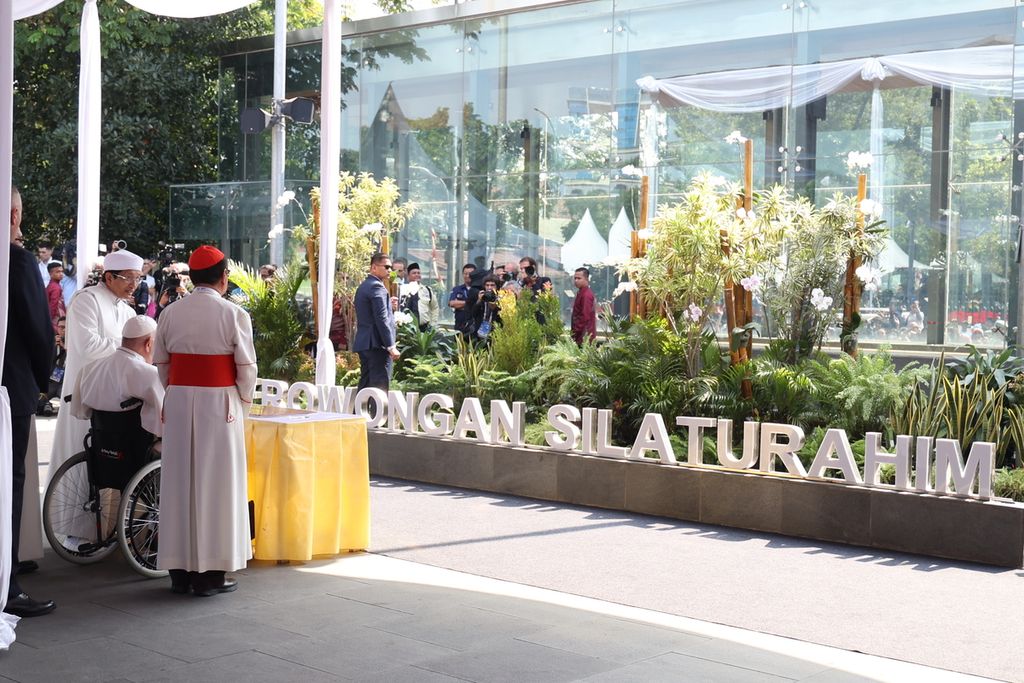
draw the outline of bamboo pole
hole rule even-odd
[[[312,295],[312,311],[318,311],[318,259],[317,240],[320,233],[320,209],[319,200],[314,196],[312,200],[313,232],[307,239],[306,243],[307,259]],[[314,337],[318,338],[318,316],[314,314],[313,318],[314,332]]]
[[[648,228],[649,199],[650,178],[646,175],[641,178],[640,203],[640,214],[638,217],[638,230],[634,234],[636,245],[637,257],[644,257],[646,254],[646,244],[645,240],[640,239],[638,231],[644,229]],[[639,289],[635,292],[636,296],[636,313],[641,318],[646,317],[647,311],[647,305],[642,293]]]
[[[856,274],[856,270],[862,265],[860,255],[851,250],[847,265],[844,287],[844,306],[843,321],[845,330],[850,328],[855,315],[859,315],[860,308],[862,287]],[[867,175],[861,172],[858,176],[858,182],[856,206],[856,227],[859,238],[863,236],[865,221],[861,206],[867,195]],[[849,343],[848,353],[853,357],[857,357],[858,353],[856,338]]]

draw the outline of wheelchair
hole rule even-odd
[[[142,575],[153,578],[166,576],[167,572],[156,567],[159,535],[160,460],[153,436],[141,427],[142,401],[130,399],[121,404],[124,412],[93,411],[89,432],[83,442],[84,450],[68,459],[56,471],[46,490],[43,503],[43,527],[49,544],[60,557],[75,564],[94,564],[110,555],[119,544],[130,565]]]

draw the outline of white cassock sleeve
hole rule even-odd
[[[252,331],[251,319],[245,311],[239,308],[237,318],[234,357],[236,368],[236,386],[238,390],[240,399],[246,404],[252,403],[258,373]]]
[[[166,349],[163,332],[165,328],[158,325],[157,331],[154,336],[153,359],[153,363],[156,367],[158,372],[158,378],[161,385],[166,388],[168,384],[169,372],[169,355]]]
[[[127,373],[125,379],[126,384],[124,388],[127,395],[143,400],[143,406],[141,412],[141,424],[145,430],[158,437],[162,435],[162,428],[161,415],[164,397],[164,388],[160,380],[156,367],[139,362],[132,364],[131,370]]]
[[[91,297],[77,297],[66,318],[66,345],[70,353],[75,353],[80,360],[81,368],[94,360],[111,355],[120,343],[120,337],[114,339],[104,336],[99,312],[95,298]]]

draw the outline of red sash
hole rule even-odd
[[[216,355],[170,353],[169,385],[199,387],[225,387],[234,386],[236,381],[236,367],[234,358],[232,354]]]

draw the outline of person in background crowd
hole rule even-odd
[[[924,314],[920,307],[920,302],[916,299],[912,301],[911,306],[906,315],[906,324],[911,333],[920,333],[924,328]]]
[[[582,345],[585,340],[593,341],[596,337],[596,311],[595,298],[592,290],[589,285],[589,272],[587,268],[582,267],[575,270],[574,275],[574,284],[577,289],[577,293],[573,303],[571,318],[571,336],[578,345]]]
[[[142,271],[144,281],[148,291],[154,289],[157,284],[154,275],[159,269],[159,262],[153,258],[144,259]]]
[[[188,265],[195,292],[165,309],[159,322],[152,356],[166,390],[163,406],[163,427],[158,568],[170,570],[171,592],[207,597],[236,590],[237,581],[226,577],[226,572],[244,568],[252,553],[247,506],[248,496],[244,422],[255,391],[257,368],[250,317],[241,307],[225,299],[230,275],[225,254],[211,246],[201,246],[191,254]]]
[[[59,411],[61,394],[65,369],[67,353],[65,344],[66,324],[66,318],[62,317],[58,320],[55,333],[53,359],[48,390],[44,399],[41,403],[41,412],[36,413],[43,415],[54,415]]]
[[[469,310],[467,328],[472,330],[477,341],[485,343],[489,341],[491,332],[495,325],[501,324],[500,311],[497,301],[497,293],[500,283],[499,279],[492,275],[487,275],[482,282],[482,288],[477,291],[477,295]]]
[[[346,326],[346,322],[341,313],[342,305],[342,301],[340,297],[334,297],[332,304],[332,316],[329,331],[329,337],[336,351],[347,348]]]
[[[352,350],[358,353],[360,360],[360,377],[358,388],[375,387],[388,391],[393,363],[400,355],[396,342],[396,327],[392,303],[384,284],[389,278],[392,267],[391,259],[387,255],[378,252],[371,257],[369,275],[357,289],[354,301],[357,327]]]
[[[519,262],[519,271],[521,276],[520,283],[524,293],[529,290],[531,298],[536,296],[540,291],[550,291],[552,287],[552,282],[550,278],[539,276],[538,265],[536,260],[531,257],[523,257]]]
[[[469,293],[469,286],[471,282],[472,274],[476,269],[475,265],[468,263],[462,267],[463,284],[455,286],[450,293],[448,300],[448,306],[454,310],[454,326],[457,331],[463,334],[467,334],[466,329],[466,324],[469,319],[468,315],[467,304]]]
[[[277,266],[273,264],[265,264],[260,266],[259,271],[260,278],[268,283],[273,280],[277,270]]]
[[[146,315],[151,318],[156,318],[157,300],[157,292],[155,286],[149,288],[149,298],[145,314]]]
[[[94,286],[79,290],[67,311],[67,333],[66,344],[68,350],[63,389],[66,394],[74,392],[79,374],[84,367],[113,353],[120,344],[123,325],[136,314],[128,302],[141,279],[142,258],[124,249],[106,255],[103,261],[102,279]],[[61,410],[58,414],[50,459],[48,481],[63,462],[81,450],[84,438],[90,426],[88,421],[74,418],[69,411]]]
[[[65,305],[65,310],[70,304],[71,300],[78,288],[76,273],[76,269],[77,257],[73,255],[69,259],[64,262],[63,277],[60,284]]]
[[[414,317],[421,331],[425,330],[432,326],[436,327],[439,320],[439,307],[434,294],[430,287],[422,284],[422,275],[420,265],[412,262],[407,268],[408,282],[400,287],[400,305]]]
[[[60,262],[54,261],[48,264],[49,280],[45,290],[51,321],[55,332],[58,319],[63,319],[65,315],[65,305],[60,282],[63,278],[63,267]]]
[[[399,257],[393,260],[392,265],[394,276],[393,282],[398,286],[400,286],[406,283],[407,259]]]
[[[47,389],[53,343],[53,329],[49,319],[44,289],[38,277],[39,272],[32,254],[21,247],[22,200],[18,189],[12,186],[10,218],[10,264],[5,296],[9,297],[5,352],[2,369],[2,385],[8,392],[11,415],[11,503],[12,523],[10,537],[1,540],[11,546],[11,568],[5,612],[24,618],[44,615],[55,610],[55,602],[35,600],[23,591],[17,579],[18,558],[27,454],[33,415],[38,407],[39,394]]]
[[[48,267],[54,260],[52,256],[53,252],[53,244],[47,241],[42,241],[37,244],[37,265],[44,287],[46,287],[50,281]]]
[[[145,315],[149,302],[149,288],[146,283],[145,276],[143,275],[129,302],[133,307],[137,315]]]

